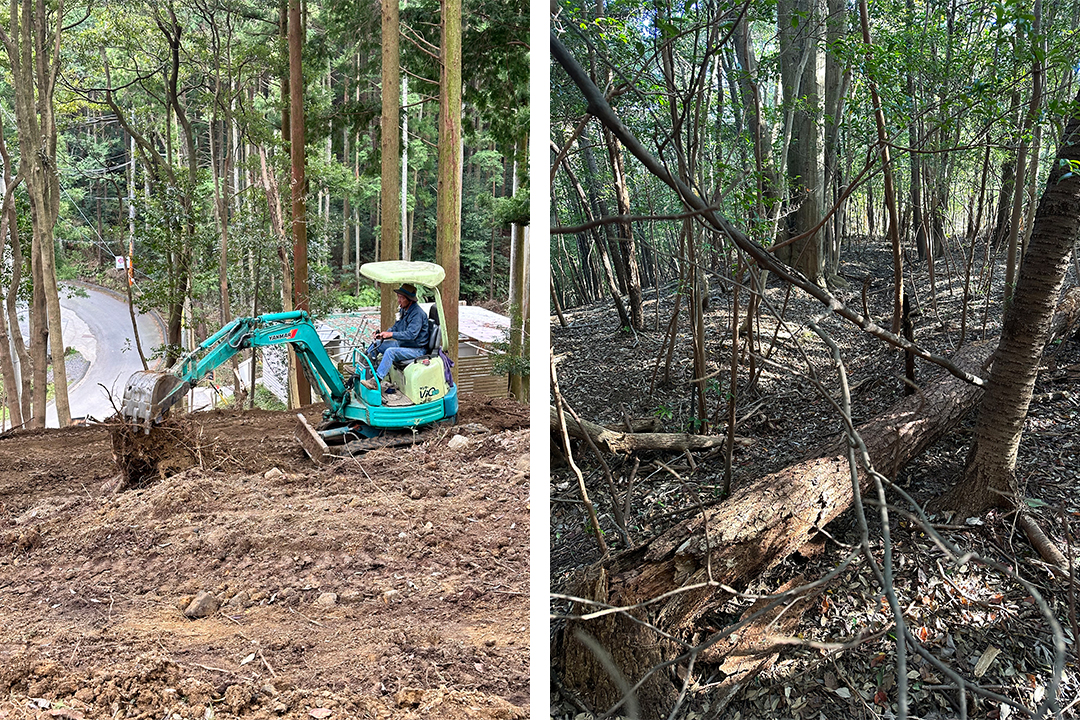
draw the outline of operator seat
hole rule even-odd
[[[437,357],[441,349],[442,343],[442,332],[437,309],[434,303],[433,303],[428,313],[429,325],[429,336],[428,341],[425,346],[425,354],[415,358],[402,359],[394,361],[394,366],[400,370],[415,362]]]

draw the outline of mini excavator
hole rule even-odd
[[[434,302],[429,315],[432,325],[429,342],[422,357],[396,363],[388,376],[398,392],[386,396],[371,359],[359,348],[352,350],[351,371],[339,369],[325,349],[306,311],[283,312],[235,319],[182,358],[171,372],[141,371],[132,375],[126,384],[121,413],[128,420],[145,428],[147,434],[198,382],[244,349],[281,345],[291,346],[308,380],[326,405],[321,423],[315,428],[299,413],[296,437],[306,452],[316,463],[330,453],[329,444],[340,445],[346,454],[355,455],[375,448],[409,444],[419,441],[439,422],[455,423],[458,410],[458,393],[450,372],[450,360],[444,352],[446,345],[438,320],[443,316],[439,287],[446,274],[441,266],[428,262],[388,261],[363,264],[360,273],[379,283],[408,283],[433,290]],[[360,381],[375,377],[377,389],[368,389]]]

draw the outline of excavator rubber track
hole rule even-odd
[[[377,436],[369,438],[360,438],[331,448],[311,425],[302,414],[297,413],[298,420],[294,436],[306,453],[317,464],[327,458],[344,458],[353,457],[378,448],[409,446],[430,440],[435,435],[436,425],[430,425],[416,429],[389,429]]]
[[[370,438],[364,438],[351,441],[340,447],[344,452],[337,455],[343,457],[355,456],[379,448],[407,446],[419,444],[433,438],[436,428],[430,425],[414,431],[410,429],[402,430],[387,430],[384,434]]]

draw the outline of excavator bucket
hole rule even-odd
[[[144,425],[148,433],[152,423],[162,415],[186,393],[187,388],[176,390],[180,385],[187,385],[181,379],[169,373],[161,372],[141,371],[133,374],[129,379],[124,391],[123,402],[121,411],[124,418],[134,423]]]

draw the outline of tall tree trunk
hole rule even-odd
[[[351,247],[350,242],[351,220],[350,193],[347,189],[343,194],[342,225],[342,250],[340,267],[343,271],[351,262]],[[342,132],[343,154],[343,165],[347,168],[351,161],[350,140],[351,129],[348,123],[344,123]],[[348,76],[346,76],[345,100],[348,101]]]
[[[1028,110],[1024,117],[1019,139],[1019,148],[1017,154],[1012,206],[1009,229],[1004,296],[1006,306],[1011,301],[1020,247],[1020,223],[1023,210],[1023,200],[1025,185],[1026,162],[1028,149],[1028,138],[1037,119],[1042,93],[1042,78],[1041,63],[1038,53],[1033,53],[1032,92]],[[1040,42],[1041,8],[1041,0],[1035,0],[1032,29],[1028,35],[1033,44]]]
[[[20,395],[22,390],[16,376],[14,344],[8,329],[9,325],[6,314],[0,313],[0,376],[2,380],[11,428],[23,425]],[[15,213],[8,213],[9,206],[13,204],[13,193],[18,183],[10,181],[10,170],[5,156],[4,178],[0,183],[0,192],[3,198],[0,202],[0,258],[5,257],[5,243],[8,236],[8,226]],[[13,276],[12,287],[14,288],[17,275],[13,267]],[[0,428],[4,427],[0,422]]]
[[[817,0],[793,0],[781,4],[777,12],[780,26],[782,79],[785,106],[793,108],[792,127],[788,150],[787,172],[791,213],[787,222],[786,237],[794,237],[806,233],[820,222],[822,214],[820,201],[822,174],[819,156],[820,144],[818,128],[821,112],[817,82],[818,46],[815,35],[820,14]],[[819,286],[824,284],[824,255],[822,249],[822,233],[818,231],[778,250],[778,256]]]
[[[304,29],[301,23],[300,0],[290,0],[288,33],[290,80],[290,113],[292,182],[293,292],[293,309],[310,311],[310,303],[308,283],[308,261],[306,200],[307,184],[305,170],[305,148],[304,91],[302,54]],[[305,373],[295,372],[298,403],[302,406],[311,403],[311,388]]]
[[[408,105],[408,75],[401,75],[401,122],[402,126],[401,137],[401,161],[400,218],[401,248],[400,257],[404,260],[411,260],[411,238],[408,232],[408,153],[409,137],[408,133],[409,121],[407,105]]]
[[[840,187],[842,183],[842,175],[839,162],[840,152],[840,130],[843,118],[849,74],[847,67],[835,51],[831,50],[826,54],[825,63],[824,109],[824,184],[827,205],[840,202]],[[840,250],[842,242],[841,222],[842,214],[838,209],[833,220],[826,226],[823,241],[825,252],[825,271],[827,280],[832,284],[839,279]],[[828,13],[826,23],[826,47],[832,49],[840,46],[846,36],[848,19],[845,0],[827,0]]]
[[[5,299],[5,309],[11,341],[19,364],[19,394],[21,415],[25,424],[33,418],[32,406],[33,390],[32,391],[33,365],[19,326],[17,304],[17,293],[21,281],[24,262],[18,230],[16,213],[13,205],[5,209],[12,248],[12,277]],[[5,168],[10,165],[5,148]],[[0,148],[4,148],[4,144],[0,140]]]
[[[997,205],[996,221],[993,236],[993,246],[995,250],[999,249],[1001,244],[1007,240],[1009,227],[1011,203],[1014,195],[1015,180],[1017,165],[1017,152],[1014,148],[1007,151],[1006,159],[1002,161],[1001,168],[1002,176]],[[1021,122],[1013,116],[1020,112],[1020,97],[1018,89],[1014,89],[1011,99],[1010,123],[1015,119],[1017,123]]]
[[[605,245],[600,235],[600,229],[592,228],[590,232],[595,239],[595,245],[600,256],[602,270],[610,293],[620,319],[621,327],[629,326],[630,320],[614,277],[609,256]],[[568,178],[578,195],[584,217],[589,221],[595,219],[591,204],[586,196],[586,192],[573,171],[568,158],[564,157],[562,162]],[[578,233],[578,239],[582,270],[583,275],[587,278],[591,278],[589,247],[584,238],[584,233]],[[588,301],[592,297],[583,297],[583,301]]]
[[[611,217],[612,213],[605,196],[600,190],[606,183],[601,179],[597,162],[592,150],[592,144],[586,128],[581,131],[581,148],[587,172],[586,181],[589,201],[593,218],[600,219]],[[598,229],[603,238],[597,241],[606,245],[603,251],[604,257],[617,256],[610,266],[615,272],[617,294],[621,295],[627,285],[624,272],[625,266],[621,261],[620,246],[613,225],[606,222]],[[624,322],[624,326],[629,326],[631,321]]]
[[[527,397],[527,383],[528,373],[523,371],[527,366],[527,358],[524,354],[526,334],[525,330],[528,314],[528,297],[529,277],[527,260],[529,255],[526,234],[526,225],[514,223],[511,229],[512,234],[511,271],[510,286],[512,290],[510,298],[510,332],[509,355],[512,364],[509,376],[509,389],[511,394],[521,402],[525,402]],[[527,136],[520,139],[515,150],[513,193],[517,195],[521,183],[527,180]]]
[[[440,53],[441,60],[439,116],[436,262],[444,268],[446,275],[442,288],[444,313],[443,328],[448,354],[454,363],[453,376],[457,378],[460,278],[462,172],[462,66],[462,0],[441,0],[442,12]]]
[[[381,21],[382,33],[381,128],[380,132],[381,146],[380,222],[381,226],[380,261],[398,260],[401,238],[399,197],[401,176],[399,131],[400,109],[399,96],[400,88],[399,19],[398,0],[382,0]],[[384,285],[381,290],[381,328],[389,327],[393,322],[396,309],[393,288]],[[456,349],[457,340],[455,333],[452,340]],[[449,275],[451,268],[443,267]],[[444,326],[444,337],[449,337]],[[440,149],[443,140],[440,132]]]
[[[1015,472],[1018,449],[1040,362],[1075,238],[1080,234],[1080,175],[1070,172],[1070,163],[1080,163],[1080,112],[1074,112],[1068,121],[1037,210],[1028,250],[1023,259],[1010,306],[1006,310],[1003,329],[979,415],[963,479],[943,500],[943,505],[958,509],[963,517],[980,514],[993,507],[1007,506],[1016,500]]]

